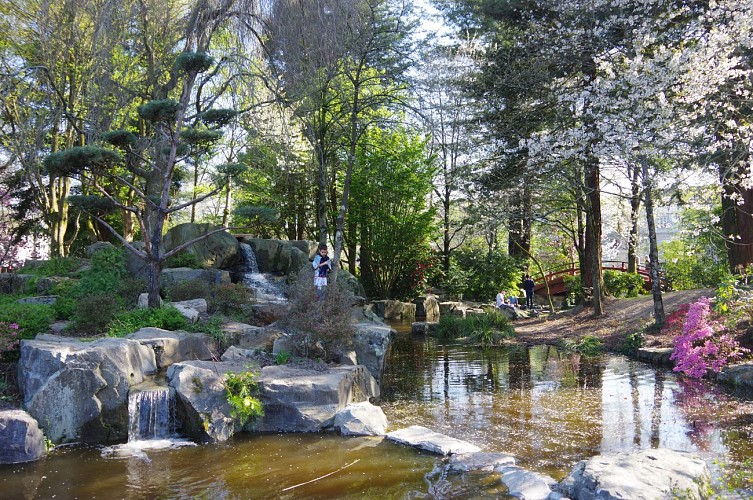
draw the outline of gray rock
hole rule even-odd
[[[145,327],[127,336],[126,338],[135,340],[153,350],[155,354],[155,358],[158,368],[164,368],[175,363],[192,360],[212,360],[212,354],[209,348],[210,339],[207,335],[199,333],[190,333],[183,331],[170,331],[152,327]]]
[[[727,366],[723,368],[721,372],[717,374],[717,380],[737,386],[749,387],[753,387],[753,363],[749,362],[740,364]]]
[[[385,302],[384,317],[385,320],[414,320],[416,316],[416,305],[412,303],[407,303],[394,300],[388,300]]]
[[[367,401],[350,404],[335,414],[334,421],[334,428],[339,431],[342,435],[351,436],[382,436],[386,433],[386,429],[388,424],[386,416],[381,408],[372,404]]]
[[[226,362],[186,361],[171,365],[167,371],[167,379],[170,387],[175,388],[178,404],[178,415],[182,422],[184,431],[197,441],[210,442],[224,442],[241,429],[240,424],[231,415],[231,408],[227,401],[224,381],[227,373],[241,373],[254,368],[245,362]]]
[[[390,344],[397,332],[387,325],[368,322],[364,322],[356,325],[356,331],[353,349],[355,350],[357,358],[359,364],[365,366],[379,383],[385,368],[387,351],[389,351]]]
[[[207,302],[205,298],[199,298],[197,299],[188,300],[182,301],[172,302],[172,306],[181,306],[195,310],[199,313],[203,314],[207,313],[208,307]]]
[[[137,307],[140,308],[147,308],[149,307],[148,300],[148,293],[141,293],[138,298],[137,303]],[[160,307],[164,306],[164,301],[160,297]]]
[[[422,335],[437,333],[438,329],[439,322],[413,322],[411,325],[411,332],[414,334],[424,334]]]
[[[709,470],[703,460],[689,453],[660,448],[643,450],[630,453],[620,453],[596,456],[578,463],[569,474],[555,489],[571,498],[608,500],[615,499],[665,499],[676,498],[677,493],[688,499],[704,498],[703,492],[709,483]]]
[[[0,412],[0,464],[9,464],[34,461],[39,459],[46,455],[46,447],[44,435],[40,429],[36,420],[23,410],[7,410]]]
[[[451,314],[459,315],[460,316],[465,316],[464,312],[467,307],[462,302],[454,301],[446,301],[444,302],[439,302],[440,315]]]
[[[11,294],[16,294],[25,293],[28,285],[34,276],[29,274],[7,273],[0,273],[0,293]]]
[[[669,359],[672,354],[674,349],[672,348],[648,348],[638,348],[636,356],[638,360],[655,365],[662,366],[673,366],[674,362]]]
[[[17,302],[23,304],[49,305],[54,304],[57,300],[59,296],[53,295],[51,296],[25,297],[17,299]]]
[[[259,353],[259,351],[255,349],[242,349],[235,346],[230,346],[222,355],[220,359],[223,361],[242,362],[249,363],[256,363],[255,358]]]
[[[50,295],[50,293],[56,286],[67,282],[71,282],[76,281],[72,278],[60,277],[42,277],[37,280],[36,287],[36,294],[43,296]]]
[[[114,248],[114,246],[111,242],[101,241],[92,244],[86,247],[85,251],[87,258],[90,258],[97,252],[104,249]]]
[[[540,475],[513,465],[495,467],[495,471],[502,474],[501,481],[508,489],[508,495],[525,500],[545,500],[549,498],[552,493],[551,487],[555,485],[556,481],[550,477]]]
[[[231,282],[229,271],[214,269],[196,269],[181,267],[179,268],[169,268],[161,271],[161,278],[163,286],[169,287],[172,284],[189,281],[199,281],[210,285],[215,284],[226,284]]]
[[[285,365],[280,366],[267,366],[263,368],[259,379],[265,414],[258,427],[259,431],[278,432],[315,432],[332,425],[336,412],[349,404],[372,400],[379,397],[379,386],[364,366],[332,368],[326,372],[295,368]]]
[[[414,425],[406,428],[391,432],[386,435],[387,439],[391,441],[410,446],[441,455],[461,454],[474,453],[482,450],[478,447],[468,442],[460,440],[432,431],[426,427]]]
[[[280,353],[294,354],[296,350],[294,343],[291,337],[287,335],[282,335],[274,339],[273,343],[272,354],[275,355],[282,354]]]
[[[309,258],[308,254],[296,245],[295,247],[290,241],[282,240],[265,239],[242,237],[243,241],[251,246],[255,254],[260,273],[272,273],[290,275],[297,275],[301,268],[305,267],[309,262]]]
[[[234,265],[238,257],[238,240],[232,235],[226,231],[222,231],[213,234],[187,247],[184,251],[195,255],[202,266],[217,269],[226,269]],[[165,233],[163,241],[166,252],[200,236],[205,235],[220,227],[205,223],[183,223],[172,228]]]
[[[438,322],[440,317],[440,311],[438,298],[434,295],[428,294],[424,301],[425,317],[426,322]]]
[[[449,472],[458,472],[481,471],[492,472],[497,467],[515,465],[515,458],[511,455],[503,453],[485,452],[475,452],[477,453],[458,454],[452,455],[449,460],[447,467]]]
[[[153,350],[134,340],[108,338],[89,343],[52,335],[40,335],[34,340],[22,340],[18,365],[19,385],[27,411],[37,420],[49,439],[55,443],[81,441],[102,443],[127,438],[128,421],[127,396],[130,387],[142,383],[147,375],[157,371]]]
[[[188,321],[188,322],[192,324],[197,322],[200,316],[198,311],[189,307],[185,306],[181,304],[172,304],[173,307],[180,312],[180,314],[184,316]]]
[[[275,339],[283,334],[282,332],[270,327],[257,327],[249,325],[245,325],[245,327],[237,326],[236,328],[242,331],[238,340],[239,347],[247,349],[256,348],[266,350],[271,350]]]
[[[147,275],[147,269],[146,262],[126,247],[124,251],[126,258],[126,267],[129,273],[136,278],[145,278]],[[145,246],[144,241],[134,241],[130,244],[138,250],[143,251]]]

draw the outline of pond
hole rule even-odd
[[[514,454],[522,467],[562,479],[577,461],[600,453],[662,446],[695,452],[710,460],[726,462],[725,471],[739,471],[753,460],[753,405],[749,396],[728,394],[713,384],[688,382],[669,371],[659,370],[614,355],[588,361],[546,346],[532,348],[508,347],[485,350],[447,344],[411,334],[402,327],[391,352],[383,382],[383,406],[392,430],[416,424],[480,445],[485,450]],[[331,434],[239,435],[228,443],[149,450],[125,456],[102,448],[60,447],[40,462],[0,467],[0,490],[2,498],[196,498],[481,498],[504,498],[504,489],[491,475],[446,476],[442,471],[442,458],[374,438],[345,438]]]
[[[658,369],[621,356],[607,355],[592,359],[562,352],[553,346],[509,346],[485,350],[439,342],[435,339],[412,335],[407,325],[393,324],[400,332],[388,360],[381,405],[393,429],[417,424],[476,444],[487,450],[513,454],[521,467],[562,479],[578,461],[602,453],[661,447],[694,452],[711,461],[724,462],[730,472],[753,464],[753,398],[751,394],[730,394],[714,383],[687,379],[665,369]]]

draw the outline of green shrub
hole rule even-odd
[[[215,286],[208,302],[209,309],[213,312],[220,312],[224,314],[235,314],[245,312],[253,297],[252,291],[245,285],[241,283],[232,283],[228,284],[221,284]]]
[[[454,295],[473,300],[487,301],[494,298],[500,289],[509,290],[518,290],[521,284],[520,262],[500,250],[489,251],[485,249],[463,248],[453,253],[453,263],[449,275],[445,279],[449,288]]]
[[[620,347],[618,351],[627,355],[634,356],[641,347],[642,347],[644,339],[644,331],[638,331],[627,335],[624,341]]]
[[[154,327],[172,331],[177,330],[183,330],[189,328],[188,320],[174,307],[167,306],[160,308],[144,308],[123,312],[116,315],[110,323],[107,330],[107,335],[113,337],[123,337],[140,329],[146,327]]]
[[[583,300],[584,294],[580,276],[578,275],[568,275],[563,277],[564,282],[567,290],[567,302],[570,304],[575,304],[579,303]]]
[[[55,313],[52,307],[48,305],[38,304],[23,304],[12,301],[2,301],[4,302],[0,307],[0,321],[10,323],[17,323],[23,331],[22,338],[27,339],[31,339],[40,333],[47,333],[55,317]]]
[[[679,240],[673,240],[661,243],[663,277],[665,285],[674,290],[682,290],[709,287],[715,287],[729,271],[726,253],[712,245],[702,248],[695,248],[698,244]]]
[[[470,315],[464,318],[453,315],[441,315],[438,327],[438,335],[443,338],[450,339],[466,338],[467,342],[485,347],[499,345],[506,339],[514,337],[515,333],[513,328],[505,314],[495,309],[489,309],[483,314]]]
[[[109,324],[117,314],[123,310],[122,300],[119,297],[110,295],[90,295],[79,298],[75,303],[75,310],[73,328],[78,332],[88,334],[97,334],[105,332]]]
[[[184,250],[173,256],[167,259],[164,268],[178,268],[183,267],[195,269],[200,269],[204,268],[198,257],[192,253]]]
[[[211,299],[212,288],[209,284],[202,280],[189,280],[171,283],[165,287],[165,294],[168,300],[175,302],[200,298],[207,298]]]
[[[290,353],[285,351],[281,351],[276,354],[274,358],[275,364],[279,365],[283,365],[287,363],[290,358]]]
[[[586,357],[594,357],[600,355],[602,352],[602,341],[597,337],[589,335],[586,335],[577,339],[561,339],[559,343],[560,347],[564,350],[572,352],[576,352]]]
[[[259,392],[258,384],[256,380],[257,373],[249,371],[235,374],[236,373],[227,372],[225,380],[226,397],[231,409],[231,417],[235,418],[243,426],[259,417],[263,416],[264,412],[262,403],[259,399],[255,397]]]
[[[643,278],[637,273],[629,273],[613,270],[605,270],[603,275],[606,294],[616,297],[637,297],[643,289],[644,283]]]
[[[32,274],[39,277],[61,276],[68,277],[74,274],[82,266],[82,259],[74,257],[54,257],[37,265],[23,268],[20,272],[27,274]]]
[[[355,334],[355,328],[351,319],[351,307],[354,297],[342,279],[326,287],[323,297],[319,300],[309,268],[303,268],[299,274],[298,278],[288,289],[290,307],[287,315],[283,316],[277,324],[290,333],[298,354],[305,357],[315,358],[319,357],[327,361],[334,359],[337,353],[352,346]]]

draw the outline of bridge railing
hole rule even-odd
[[[566,274],[572,276],[580,274],[580,269],[578,263],[572,262],[572,263],[557,267],[553,269],[543,277],[547,282],[551,282]],[[615,270],[625,272],[628,270],[628,263],[624,261],[614,261],[609,260],[605,261],[602,261],[602,269],[607,270]],[[636,272],[645,278],[650,281],[650,276],[648,267],[644,265],[636,265]],[[537,278],[541,279],[540,274]]]

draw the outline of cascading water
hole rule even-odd
[[[245,285],[254,290],[257,302],[261,301],[270,302],[281,302],[286,299],[276,284],[270,281],[267,275],[259,272],[259,268],[256,256],[251,246],[245,243],[239,243],[242,264],[241,267],[243,276],[242,281]]]
[[[176,427],[175,422],[175,399],[168,387],[151,390],[147,390],[129,394],[128,410],[129,414],[129,427],[128,442],[153,439],[166,439],[174,436]]]

